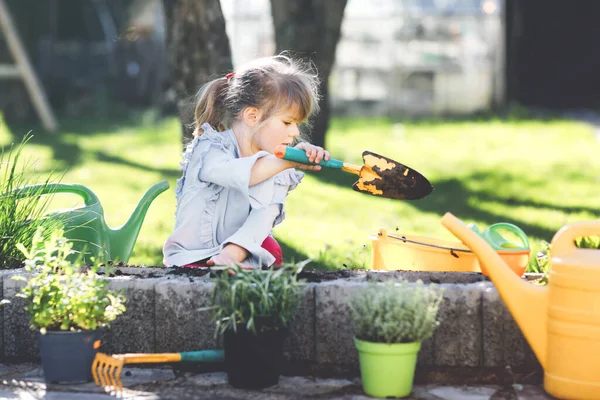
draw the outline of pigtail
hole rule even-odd
[[[195,110],[195,126],[194,135],[199,136],[203,134],[201,127],[204,123],[208,123],[219,131],[225,130],[224,121],[226,117],[226,108],[224,100],[227,94],[228,84],[227,79],[219,78],[204,84],[198,92]]]

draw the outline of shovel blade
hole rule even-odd
[[[424,198],[432,192],[433,187],[427,179],[417,171],[406,166],[400,163],[375,153],[367,151],[362,153],[364,164],[360,171],[359,180],[353,185],[353,189],[360,192],[387,198],[403,200],[412,200]]]

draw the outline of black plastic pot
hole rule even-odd
[[[239,331],[235,333],[231,331],[227,331],[224,336],[225,368],[228,375],[228,383],[234,387],[248,389],[260,389],[278,384],[283,360],[283,343],[289,331],[288,329],[281,329],[277,331],[262,332],[257,335],[246,331]]]
[[[45,334],[38,333],[41,358],[45,381],[49,383],[77,383],[88,382],[92,380],[91,368],[92,362],[98,350],[101,333],[97,331],[82,331],[78,332],[64,331],[50,331]]]

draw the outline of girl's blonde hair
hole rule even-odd
[[[299,122],[306,123],[311,115],[318,112],[319,86],[319,80],[315,69],[311,63],[304,63],[284,55],[255,59],[241,67],[235,72],[224,78],[219,78],[204,84],[198,93],[195,110],[195,126],[194,135],[199,135],[203,133],[201,129],[202,124],[208,123],[220,131],[230,128],[232,122],[239,118],[243,110],[248,107],[256,107],[264,113],[259,125],[265,123],[279,111],[293,109],[297,111]]]

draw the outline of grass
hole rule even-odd
[[[49,205],[50,197],[42,195],[53,180],[59,177],[52,174],[45,176],[43,182],[38,181],[32,170],[31,165],[32,160],[23,159],[22,154],[31,136],[25,136],[20,143],[0,148],[0,269],[7,269],[17,268],[22,264],[23,254],[17,245],[30,246],[35,233],[41,227],[46,228],[41,238],[46,239],[50,237],[49,233],[57,229],[62,222],[58,219],[52,219],[42,218],[45,208]],[[27,196],[23,196],[23,192],[19,188],[32,185],[34,183],[41,183],[27,191]]]
[[[598,218],[600,198],[600,145],[591,128],[581,123],[563,120],[524,120],[436,121],[395,123],[382,119],[373,120],[344,118],[333,120],[328,137],[328,148],[336,158],[355,163],[362,163],[361,152],[367,149],[390,157],[416,169],[429,178],[436,190],[425,199],[417,201],[396,201],[363,195],[352,190],[353,176],[339,171],[325,171],[307,174],[302,184],[288,196],[285,222],[274,230],[288,261],[314,260],[307,268],[360,268],[370,266],[369,235],[382,227],[392,231],[454,239],[439,221],[448,210],[466,222],[474,222],[482,229],[493,223],[502,221],[517,224],[528,234],[535,254],[544,239],[549,242],[556,231],[565,224]],[[91,188],[101,199],[109,226],[116,227],[125,222],[145,190],[164,178],[170,182],[171,190],[159,196],[150,208],[129,264],[162,265],[161,246],[173,228],[175,203],[173,191],[177,177],[181,151],[179,125],[175,118],[155,120],[150,113],[138,118],[112,121],[63,121],[60,134],[52,135],[35,131],[27,150],[38,158],[37,167],[41,174],[67,169],[63,181],[81,183]],[[2,125],[0,129],[0,145],[18,142],[29,128]],[[82,203],[72,195],[60,194],[54,201],[54,207],[71,207]]]

